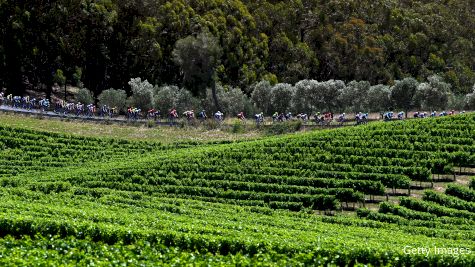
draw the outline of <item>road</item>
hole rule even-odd
[[[143,119],[133,120],[129,120],[124,116],[119,116],[111,118],[107,117],[102,117],[96,116],[92,117],[84,116],[78,116],[71,114],[65,115],[60,113],[56,113],[52,111],[48,111],[42,112],[36,109],[30,110],[19,108],[14,108],[10,106],[4,105],[0,105],[0,111],[3,112],[15,114],[19,114],[35,116],[40,116],[52,118],[74,120],[80,121],[95,122],[101,123],[102,122],[122,124],[126,124],[130,123],[137,124],[148,124],[150,120]],[[332,128],[343,127],[338,123],[334,122],[330,125],[325,126],[317,125],[310,121],[304,124],[305,127],[316,128]],[[175,126],[179,125],[177,122],[171,123],[163,119],[155,121],[157,126]],[[355,124],[354,120],[349,120],[342,125],[345,126],[354,126]],[[268,121],[269,122],[265,122],[264,126],[269,126],[273,123]],[[221,126],[232,127],[232,124],[225,124]],[[370,121],[378,121],[378,119],[370,119]],[[254,123],[254,120],[248,120],[248,122]]]

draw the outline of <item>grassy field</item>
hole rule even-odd
[[[156,127],[148,127],[142,124],[132,125],[121,125],[112,123],[108,124],[104,123],[82,122],[75,120],[68,120],[37,118],[39,117],[15,115],[0,113],[0,125],[7,125],[27,129],[57,133],[64,133],[90,137],[102,137],[141,141],[158,141],[166,144],[183,141],[196,141],[200,142],[230,140],[247,140],[262,137],[263,133],[257,130],[246,131],[245,133],[233,133],[229,130],[214,129],[210,130],[200,127],[170,127],[166,126]]]

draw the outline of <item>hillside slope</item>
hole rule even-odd
[[[227,264],[251,265],[261,261],[265,265],[299,264],[334,264],[341,265],[361,263],[377,265],[436,264],[450,266],[470,266],[475,262],[475,253],[460,254],[460,249],[475,251],[473,227],[475,223],[474,191],[466,186],[452,185],[443,193],[426,192],[422,200],[404,196],[398,204],[383,202],[378,212],[359,208],[356,216],[342,215],[339,211],[355,204],[360,207],[376,196],[383,196],[396,190],[408,190],[422,183],[428,187],[440,173],[452,178],[455,166],[474,167],[475,143],[475,115],[469,114],[453,117],[374,124],[358,127],[266,138],[259,140],[225,144],[186,145],[177,149],[154,144],[105,139],[78,138],[2,126],[1,154],[3,170],[9,170],[9,163],[15,170],[2,173],[0,192],[0,253],[0,262],[28,265],[39,255],[49,255],[42,261],[56,264],[133,262],[138,263],[206,262],[212,265]],[[409,248],[457,248],[458,254],[430,252],[426,255],[405,252]],[[337,216],[317,215],[323,212]],[[86,247],[85,240],[93,243]],[[5,235],[15,236],[15,241]],[[45,246],[46,238],[51,245]],[[42,167],[44,162],[53,162]]]
[[[174,63],[172,52],[177,41],[205,30],[217,37],[222,51],[217,73],[219,80],[225,84],[248,89],[250,85],[263,79],[292,83],[305,79],[327,80],[331,79],[352,80],[367,80],[372,84],[385,83],[411,76],[421,80],[433,74],[440,73],[451,83],[456,93],[468,93],[475,82],[474,44],[475,8],[473,1],[334,0],[330,1],[301,0],[289,1],[210,0],[204,1],[178,0],[132,1],[102,0],[38,2],[0,1],[0,46],[0,87],[5,87],[20,95],[27,89],[35,88],[45,90],[58,81],[76,85],[82,83],[97,95],[107,88],[128,88],[127,83],[132,76],[147,79],[153,84],[183,84],[184,79],[178,65]]]

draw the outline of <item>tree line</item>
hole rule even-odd
[[[216,82],[229,86],[241,88],[250,97],[255,83],[265,79],[272,84],[282,83],[295,84],[302,80],[341,80],[346,82],[366,80],[370,83],[395,85],[395,81],[410,77],[422,81],[437,73],[458,94],[468,94],[475,81],[475,1],[461,1],[331,0],[296,0],[292,1],[248,0],[140,0],[24,1],[0,0],[0,85],[19,95],[30,89],[45,92],[49,95],[53,84],[69,84],[89,88],[96,97],[104,90],[110,88],[125,88],[128,95],[132,93],[127,85],[130,77],[141,77],[155,84],[173,84],[187,89],[196,97],[204,97],[207,88],[214,88]]]
[[[233,117],[240,112],[244,112],[248,116],[262,112],[266,115],[271,115],[276,112],[281,113],[285,112],[304,113],[311,115],[317,112],[380,112],[394,110],[401,110],[407,112],[412,110],[439,111],[450,109],[462,110],[466,109],[475,110],[475,84],[472,93],[464,95],[453,95],[450,84],[437,75],[433,75],[423,82],[418,82],[414,77],[396,81],[393,86],[380,84],[372,85],[367,81],[353,81],[346,83],[341,80],[330,80],[322,82],[314,80],[301,80],[295,84],[281,83],[272,84],[268,81],[264,80],[252,85],[252,93],[250,97],[242,90],[237,87],[224,86],[220,84],[216,84],[216,96],[220,103],[221,108],[216,105],[212,90],[208,89],[203,97],[196,97],[188,90],[182,87],[165,85],[158,86],[140,78],[130,79],[129,84],[132,94],[129,98],[124,90],[109,89],[102,92],[98,97],[99,104],[117,108],[125,112],[125,107],[135,107],[145,111],[152,109],[160,110],[164,114],[172,109],[176,109],[180,112],[191,110],[199,111],[203,109],[210,112],[221,111],[227,116]],[[83,103],[94,103],[93,93],[86,89],[81,89],[75,99]]]

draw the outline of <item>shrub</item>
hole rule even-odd
[[[221,103],[222,111],[229,117],[234,117],[240,112],[244,112],[247,117],[250,117],[253,113],[253,108],[249,98],[238,88],[230,88],[227,90],[218,91],[218,97]]]
[[[302,127],[302,122],[300,121],[288,121],[286,122],[285,122],[273,124],[266,129],[266,133],[269,135],[277,135],[299,131]]]
[[[76,101],[85,104],[89,104],[94,103],[94,100],[93,93],[89,90],[85,88],[80,88],[76,95]]]
[[[132,96],[129,97],[128,101],[128,105],[139,108],[143,110],[146,110],[152,107],[153,95],[153,85],[148,82],[147,80],[143,81],[139,78],[132,78],[129,82],[132,92]]]
[[[245,132],[245,128],[243,124],[239,121],[236,120],[232,125],[231,132],[236,134],[239,133],[243,133]]]
[[[361,112],[366,105],[367,98],[368,92],[370,88],[370,83],[366,81],[352,81],[342,89],[338,99],[340,103],[343,110],[346,111]]]
[[[262,81],[252,86],[252,94],[251,96],[252,102],[257,110],[266,114],[267,115],[271,114],[270,103],[269,101],[272,87],[269,81]]]
[[[426,110],[430,110],[445,109],[448,103],[450,94],[451,86],[443,81],[442,78],[436,75],[432,75],[434,76],[429,77],[427,83],[422,83],[418,85],[414,98],[414,104],[419,107],[421,107]]]
[[[272,89],[270,96],[271,108],[272,112],[288,112],[291,107],[291,100],[295,92],[295,88],[292,85],[284,83],[280,83],[275,85]]]
[[[152,128],[156,126],[156,122],[153,120],[148,120],[147,122],[147,126],[148,128]]]
[[[123,111],[126,105],[126,101],[127,97],[125,90],[115,89],[110,89],[104,90],[98,97],[99,103],[102,107],[102,105],[106,105],[110,107],[115,107],[119,109],[118,111]]]
[[[311,88],[318,84],[318,81],[314,80],[302,80],[295,84],[295,88],[293,96],[291,100],[291,102],[292,110],[298,113],[302,112],[307,113],[305,112],[310,112],[312,108],[311,106],[310,97]]]
[[[173,108],[177,109],[178,112],[183,112],[187,110],[193,110],[197,111],[200,105],[199,100],[192,95],[188,90],[174,86],[170,86],[167,85],[163,86],[154,88],[154,96],[153,105],[157,110],[161,110],[163,115]]]
[[[367,96],[365,105],[365,109],[372,112],[378,112],[386,110],[390,110],[391,106],[390,94],[391,92],[390,87],[386,85],[378,84],[379,85],[371,86],[369,89]]]
[[[208,119],[203,122],[204,129],[205,128],[207,130],[214,130],[219,128],[220,126],[220,124],[213,119]]]
[[[470,110],[475,110],[475,85],[474,85],[472,93],[466,95],[465,98],[465,107]]]

